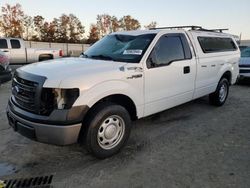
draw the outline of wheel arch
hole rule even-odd
[[[134,102],[129,96],[122,94],[113,94],[104,97],[93,104],[90,108],[88,112],[85,117],[89,116],[88,115],[88,113],[92,113],[90,112],[95,109],[95,107],[101,103],[106,102],[108,102],[123,106],[128,112],[131,118],[131,120],[135,120],[138,119],[137,115],[137,111],[136,106]]]
[[[85,142],[85,138],[87,133],[88,128],[89,127],[84,124],[88,122],[89,122],[93,113],[98,107],[101,104],[106,102],[111,104],[115,104],[123,106],[128,112],[132,121],[138,119],[136,106],[132,99],[126,95],[122,94],[113,94],[104,97],[92,105],[84,116],[82,122],[83,123],[78,137],[78,142],[83,143]]]
[[[38,58],[39,61],[42,61],[44,59],[54,59],[54,55],[52,54],[46,53],[44,54],[40,54]]]
[[[230,85],[232,82],[232,72],[228,70],[224,72],[220,79],[221,81],[222,78],[226,78],[228,81]]]

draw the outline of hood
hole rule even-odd
[[[37,75],[44,76],[47,78],[45,82],[44,87],[54,87],[67,88],[80,87],[83,85],[89,84],[97,79],[104,79],[108,77],[104,77],[111,74],[113,76],[120,71],[121,67],[128,63],[123,63],[111,61],[100,60],[96,60],[84,58],[63,58],[61,59],[56,59],[28,65],[20,68],[20,70],[29,73]],[[82,82],[86,82],[85,84]]]

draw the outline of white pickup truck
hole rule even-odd
[[[227,99],[230,85],[235,83],[239,73],[239,67],[240,51],[234,38],[229,34],[222,33],[217,30],[206,30],[197,26],[192,26],[189,31],[183,27],[155,29],[140,31],[118,32],[110,34],[90,47],[80,58],[69,58],[53,60],[53,64],[49,62],[33,64],[17,69],[14,75],[12,87],[12,95],[8,103],[7,112],[9,123],[14,129],[23,135],[41,142],[63,145],[73,144],[78,141],[84,141],[88,150],[97,157],[102,158],[108,157],[118,152],[128,139],[131,128],[131,121],[157,113],[209,94],[210,103],[217,106],[222,106]]]
[[[9,58],[10,62],[10,64],[14,65],[15,64],[19,65],[24,64],[32,63],[51,59],[55,59],[63,56],[62,50],[58,49],[42,49],[26,48],[23,40],[18,38],[0,38],[0,50],[6,54]]]

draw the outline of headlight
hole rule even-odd
[[[73,88],[75,89],[61,89],[47,88],[43,88],[42,91],[41,95],[40,108],[40,114],[43,115],[48,115],[55,109],[70,109],[76,100],[79,96],[79,89]]]
[[[57,107],[57,109],[70,109],[76,100],[79,96],[79,89],[77,88],[73,88],[75,89],[53,89],[53,92],[54,94]]]

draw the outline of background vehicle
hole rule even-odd
[[[248,47],[249,46],[239,46],[240,50],[241,51]]]
[[[5,82],[10,81],[12,76],[10,67],[9,66],[9,60],[7,56],[2,52],[0,50],[0,85]]]
[[[248,47],[244,48],[241,52],[241,56],[239,65],[240,71],[240,77],[239,79],[241,80],[245,78],[250,78],[250,47]]]
[[[62,57],[62,50],[58,49],[40,49],[26,48],[23,40],[22,39],[14,38],[0,38],[0,50],[4,52],[9,57],[10,63],[11,64],[26,64],[41,61],[52,59],[56,59],[57,58]]]
[[[219,32],[221,30],[209,30],[196,26],[184,26],[182,27],[168,27],[149,30],[112,33],[93,45],[79,58],[70,58],[55,60],[52,64],[49,62],[33,64],[17,69],[13,78],[12,95],[8,103],[7,112],[9,123],[15,130],[26,136],[42,142],[64,145],[72,144],[80,140],[85,142],[88,150],[97,157],[102,158],[108,157],[118,152],[126,142],[129,136],[131,128],[131,121],[151,115],[209,94],[210,103],[216,106],[222,106],[227,99],[230,85],[235,83],[239,73],[239,67],[240,51],[235,40],[231,35]],[[191,28],[187,32],[184,28]]]

